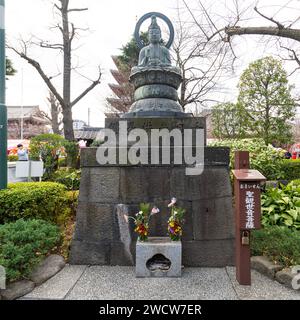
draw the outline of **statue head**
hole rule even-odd
[[[161,30],[158,24],[157,23],[156,16],[153,15],[151,18],[151,25],[150,25],[148,30],[149,38],[150,43],[159,43],[161,40]]]

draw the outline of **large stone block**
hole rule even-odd
[[[94,241],[113,240],[114,234],[114,225],[113,206],[108,204],[88,203],[79,202],[77,211],[77,215],[75,233],[75,239],[78,240]]]
[[[91,185],[90,188],[90,201],[95,202],[110,202],[114,203],[118,202],[119,198],[119,168],[99,168],[92,168],[90,172]]]
[[[205,146],[203,150],[204,150],[204,158],[205,166],[210,167],[224,167],[228,169],[230,160],[229,155],[230,149],[226,147],[211,147]],[[96,156],[97,152],[97,148],[83,148],[81,151],[81,167],[117,167],[115,168],[131,166],[135,167],[137,165],[128,163],[124,164],[119,164],[118,160],[119,158],[119,147],[117,142],[116,149],[116,160],[117,160],[115,164],[98,164]],[[185,163],[173,165],[172,158],[171,156],[171,163],[169,164],[161,164],[152,165],[150,161],[146,164],[138,165],[143,167],[160,166],[165,168],[169,168],[174,166],[179,167],[187,167]],[[194,154],[196,146],[193,146],[193,154]],[[197,148],[203,148],[203,146],[197,146]],[[151,155],[149,151],[149,158],[151,160]],[[130,142],[128,145],[128,151],[130,146]],[[171,155],[173,151],[171,147]],[[150,151],[150,143],[149,145],[149,149]]]
[[[195,240],[225,239],[233,239],[235,234],[234,223],[234,217],[232,203],[232,197],[224,197],[222,198],[204,199],[202,200],[194,201],[192,211],[193,212],[192,219],[192,224],[194,227],[193,232]]]
[[[120,186],[121,202],[124,203],[129,204],[140,201],[143,202],[147,201],[148,197],[147,186],[148,184],[146,172],[140,169],[142,168],[122,168],[120,176],[121,181],[120,182]]]
[[[186,267],[218,267],[234,265],[234,239],[228,239],[224,240],[211,240],[189,241],[182,241],[183,251],[183,265]]]
[[[119,118],[105,118],[105,127],[111,129],[117,134],[119,134],[120,122],[127,121],[127,127],[128,131],[136,128],[143,129],[149,132],[152,129],[160,129],[165,128],[169,130],[176,128],[181,130],[194,128],[206,130],[206,118],[202,117],[196,117],[198,118],[190,117],[180,119],[176,118],[163,118],[129,118],[125,119]]]
[[[167,168],[153,167],[149,168],[139,167],[128,167],[126,168],[121,168],[121,175],[120,188],[121,198],[123,203],[130,204],[136,202],[147,202],[159,199],[166,199],[170,198],[170,172]]]
[[[232,195],[232,191],[229,176],[229,170],[224,167],[205,167],[203,173],[200,175],[190,176],[186,176],[184,168],[173,168],[170,179],[170,188],[171,194],[176,195],[177,199],[194,200],[209,199],[223,197],[229,197]]]
[[[80,185],[79,196],[79,201],[88,202],[89,200],[90,189],[91,185],[90,180],[90,168],[88,167],[83,167],[81,171]]]
[[[119,188],[120,180],[120,173],[119,168],[98,167],[100,168],[83,168],[82,171],[83,179],[81,180],[79,198],[80,201],[98,202],[105,203],[118,203],[120,194]]]
[[[123,243],[119,241],[115,241],[111,243],[110,261],[110,265],[123,265],[130,266],[134,265],[135,250],[133,248],[134,243],[130,246],[129,250],[125,247],[124,243]]]
[[[92,242],[76,240],[73,240],[71,245],[70,258],[70,264],[81,265],[110,265],[111,241],[102,241]]]

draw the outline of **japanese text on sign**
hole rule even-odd
[[[246,229],[250,229],[254,228],[254,210],[255,206],[254,197],[254,192],[252,191],[246,191],[246,197],[245,201],[246,209]]]

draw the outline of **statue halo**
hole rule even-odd
[[[142,41],[140,37],[140,28],[144,21],[152,17],[153,15],[163,20],[168,26],[170,34],[169,39],[166,45],[165,46],[169,49],[171,46],[174,40],[174,28],[172,23],[168,17],[161,13],[157,12],[149,12],[141,17],[138,21],[136,25],[134,33],[134,37],[136,41],[139,48],[142,49],[144,46]]]

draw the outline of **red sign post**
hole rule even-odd
[[[236,225],[236,280],[242,285],[251,285],[250,246],[250,231],[261,227],[261,213],[260,190],[261,182],[267,180],[258,170],[249,170],[249,152],[241,151],[237,151],[235,154],[235,169],[233,170],[234,180],[235,213]]]

